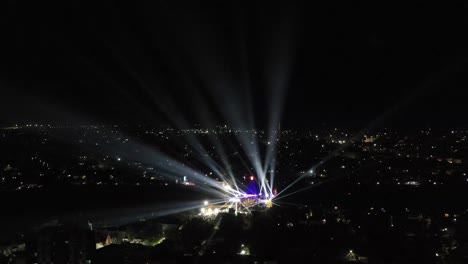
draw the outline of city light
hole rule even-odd
[[[412,5],[390,8],[383,4],[327,6],[314,13],[303,3],[257,4],[222,1],[218,4],[153,0],[139,5],[88,6],[73,4],[50,6],[39,3],[30,12],[21,1],[8,1],[2,35],[7,45],[1,57],[2,117],[0,121],[0,194],[3,202],[0,262],[67,263],[163,262],[212,263],[244,262],[253,263],[313,263],[466,262],[468,210],[464,203],[468,198],[468,110],[464,93],[468,71],[466,58],[468,43],[462,36],[468,21],[459,5]]]

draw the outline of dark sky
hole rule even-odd
[[[313,127],[324,122],[340,125],[364,126],[385,112],[383,126],[410,125],[450,126],[467,124],[466,100],[468,40],[467,7],[462,1],[434,5],[420,1],[403,4],[347,1],[316,5],[287,1],[274,3],[267,1],[128,1],[124,4],[99,5],[68,1],[58,6],[37,1],[8,1],[1,6],[0,87],[1,91],[0,122],[7,123],[41,120],[57,123],[92,123],[101,122],[166,124],[182,118],[188,123],[224,123],[223,112],[234,112],[232,106],[239,109],[239,116],[253,111],[257,124],[264,126],[274,111],[280,112],[284,126],[297,127]]]

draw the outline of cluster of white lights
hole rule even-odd
[[[242,201],[237,197],[231,197],[229,200],[229,202],[232,202],[237,203]]]
[[[205,216],[215,216],[217,215],[222,211],[218,208],[201,208],[200,211],[200,215]]]
[[[229,191],[233,190],[231,186],[228,184],[224,184],[224,186],[223,186],[225,190]]]

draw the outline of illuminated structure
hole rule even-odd
[[[377,138],[373,136],[369,136],[371,137],[364,136],[363,142],[366,143],[373,143]]]
[[[203,207],[200,208],[199,215],[205,217],[213,217],[221,213],[226,213],[232,211],[236,214],[250,214],[252,210],[263,208],[271,208],[274,204],[272,200],[276,196],[267,192],[261,193],[254,176],[249,176],[250,181],[245,192],[242,191],[236,188],[237,190],[233,189],[230,184],[225,182],[221,184],[226,193],[225,199],[219,202],[215,202],[203,201]]]

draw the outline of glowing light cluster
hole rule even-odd
[[[205,217],[216,216],[221,212],[227,212],[227,210],[218,208],[217,206],[216,208],[210,207],[204,207],[200,209],[200,215]]]

